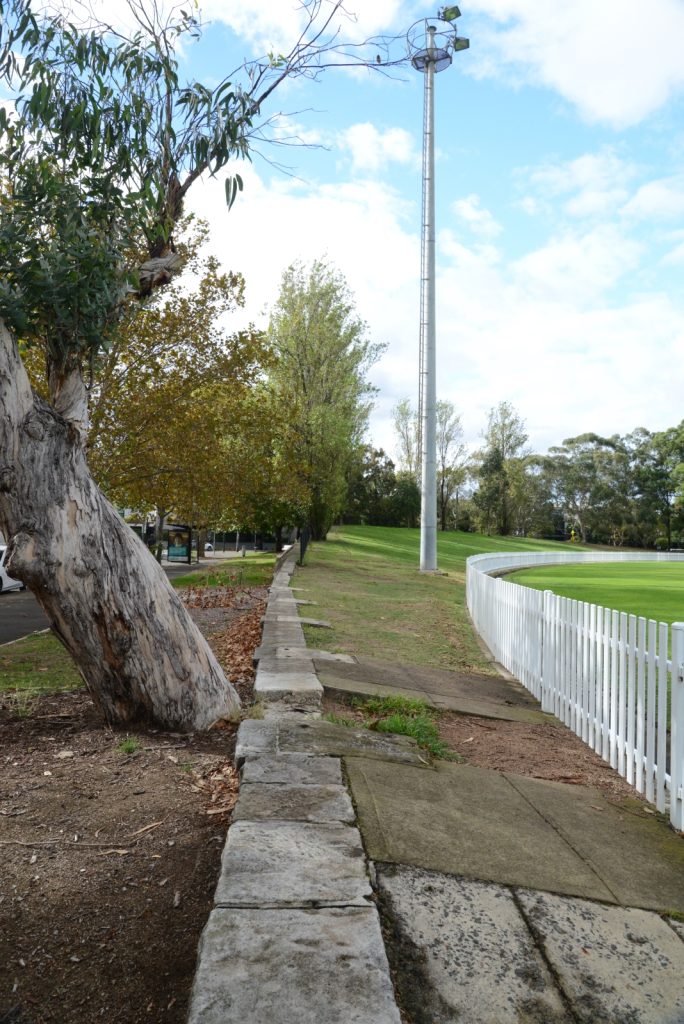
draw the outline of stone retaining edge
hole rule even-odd
[[[279,743],[279,724],[288,720],[319,719],[323,691],[307,649],[290,583],[297,557],[294,547],[278,562],[264,618],[261,644],[255,655],[257,666],[255,693],[264,705],[264,721],[248,720],[239,728],[236,758],[241,774],[240,794],[226,842],[213,908],[199,944],[197,969],[190,1000],[187,1024],[401,1024],[370,879],[371,875],[339,758],[317,755],[305,749],[283,753]]]

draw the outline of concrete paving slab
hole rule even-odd
[[[354,656],[342,653],[336,653],[330,652],[320,649],[307,648],[307,653],[310,658],[319,662],[337,662],[347,664],[356,664],[357,659]],[[281,647],[276,650],[276,657],[286,659],[301,657],[299,648]]]
[[[607,800],[599,790],[590,787],[572,786],[513,775],[506,775],[510,782],[540,813],[593,869],[613,894],[614,901],[623,905],[663,911],[672,910],[684,912],[684,841],[658,816],[648,812],[644,804],[636,798],[615,802]]]
[[[305,752],[313,754],[348,758],[381,759],[389,764],[406,764],[424,768],[429,768],[429,761],[414,741],[406,737],[382,734],[364,729],[355,729],[326,722],[307,719],[302,721],[285,721],[280,724],[277,738],[278,752]]]
[[[274,786],[265,782],[240,785],[239,798],[232,815],[232,821],[248,820],[253,821],[274,820],[308,822],[336,822],[353,823],[356,817],[346,787],[326,785],[286,785]]]
[[[379,696],[395,693],[412,698],[425,700],[433,706],[465,714],[496,719],[534,723],[548,721],[549,716],[541,712],[539,703],[517,682],[511,682],[498,676],[471,675],[420,666],[398,665],[374,659],[362,658],[352,663],[331,665],[320,662],[311,651],[319,678],[326,689],[344,694]]]
[[[406,864],[473,878],[613,901],[613,894],[592,869],[501,774],[472,766],[438,762],[433,772],[352,757],[345,762],[360,825],[368,853],[372,860]]]
[[[377,872],[381,913],[389,939],[388,954],[395,973],[400,1001],[411,1012],[416,1024],[450,1024],[457,1021],[478,1024],[574,1024],[551,975],[517,907],[511,891],[505,887],[414,868],[381,865]]]
[[[277,614],[272,617],[268,612],[263,621],[274,621],[278,623],[298,623],[301,625],[307,625],[320,628],[328,629],[332,628],[331,623],[327,621],[304,617],[285,615],[287,614]]]
[[[261,669],[272,672],[288,671],[286,672],[314,672],[314,663],[312,658],[308,657],[308,650],[303,646],[286,648],[293,652],[292,657],[285,659],[279,658],[278,651],[283,648],[275,648],[269,653],[260,658],[259,664]]]
[[[528,921],[554,970],[579,1024],[682,1024],[684,1017],[684,944],[658,915],[642,910],[604,906],[542,893],[520,892],[518,898]]]
[[[310,719],[321,719],[321,711],[315,709],[313,705],[300,705],[294,702],[276,701],[272,701],[264,703],[263,712],[263,716],[264,720],[276,720],[280,718],[287,720],[299,720],[303,717]]]
[[[241,778],[242,783],[260,783],[278,785],[286,784],[305,785],[343,785],[341,760],[330,757],[317,757],[306,754],[292,753],[248,759],[244,765]]]
[[[254,690],[257,697],[263,700],[277,700],[292,701],[320,706],[323,689],[315,673],[311,672],[291,671],[268,671],[261,663],[255,679]]]
[[[201,939],[199,967],[192,992],[188,1024],[320,1024],[401,1024],[392,989],[376,910],[359,908],[304,910],[248,910],[215,908]]]
[[[247,757],[268,754],[275,754],[277,750],[277,744],[278,722],[247,719],[240,724],[236,738],[235,761],[239,768]]]
[[[360,835],[356,829],[338,824],[321,824],[278,822],[236,822],[230,827],[222,861],[222,867],[214,900],[216,905],[236,907],[290,907],[312,905],[367,906],[372,890],[366,871]]]
[[[276,642],[278,646],[287,645],[304,646],[302,624],[300,619],[296,616],[274,618],[263,621],[262,643],[271,642]]]
[[[281,625],[277,628],[273,628],[265,626],[263,630],[259,651],[262,653],[273,653],[275,649],[283,645],[304,648],[304,644],[303,631],[300,626],[296,626],[293,624],[285,627]]]
[[[448,697],[432,693],[423,689],[383,686],[372,683],[353,680],[341,680],[323,662],[313,661],[318,677],[329,694],[337,696],[377,697],[381,698],[391,694],[398,694],[408,699],[422,700],[434,707],[455,712],[460,714],[499,720],[537,724],[549,721],[550,716],[538,710],[498,704],[493,701],[471,699],[464,697]]]

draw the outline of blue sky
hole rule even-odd
[[[684,3],[680,0],[601,0],[518,0],[463,0],[458,28],[472,43],[436,81],[438,392],[461,412],[467,442],[477,447],[488,410],[503,399],[512,403],[526,421],[531,445],[538,451],[580,432],[625,433],[640,425],[656,431],[684,418],[684,59]],[[318,82],[297,80],[276,91],[265,114],[289,114],[283,126],[319,148],[263,148],[264,157],[290,165],[290,176],[259,157],[241,169],[246,188],[229,214],[223,200],[223,179],[198,183],[189,205],[211,222],[212,248],[226,266],[246,275],[248,306],[242,318],[264,324],[285,266],[326,255],[345,275],[373,340],[389,346],[372,375],[379,392],[369,431],[375,444],[393,449],[391,409],[399,398],[417,396],[423,77],[409,68],[393,79],[365,72],[327,71]],[[298,0],[208,0],[201,9],[210,21],[201,44],[186,53],[188,71],[210,82],[272,45],[276,50],[294,40]],[[347,0],[358,21],[343,23],[342,32],[362,38],[373,33],[403,34],[417,20],[434,16],[438,5],[403,0]]]

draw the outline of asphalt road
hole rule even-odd
[[[0,645],[16,640],[31,633],[48,628],[48,621],[44,613],[30,591],[16,591],[0,592]],[[171,578],[196,570],[200,567],[196,564],[189,566],[185,564],[163,565],[167,575]]]

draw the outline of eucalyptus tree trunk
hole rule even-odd
[[[91,695],[109,723],[121,725],[141,721],[180,731],[203,730],[220,718],[236,715],[240,701],[205,641],[152,555],[103,496],[91,477],[84,452],[88,405],[80,371],[50,375],[52,406],[33,393],[13,337],[0,320],[0,528],[9,542],[8,570],[29,587],[44,610],[55,633],[72,656]]]

